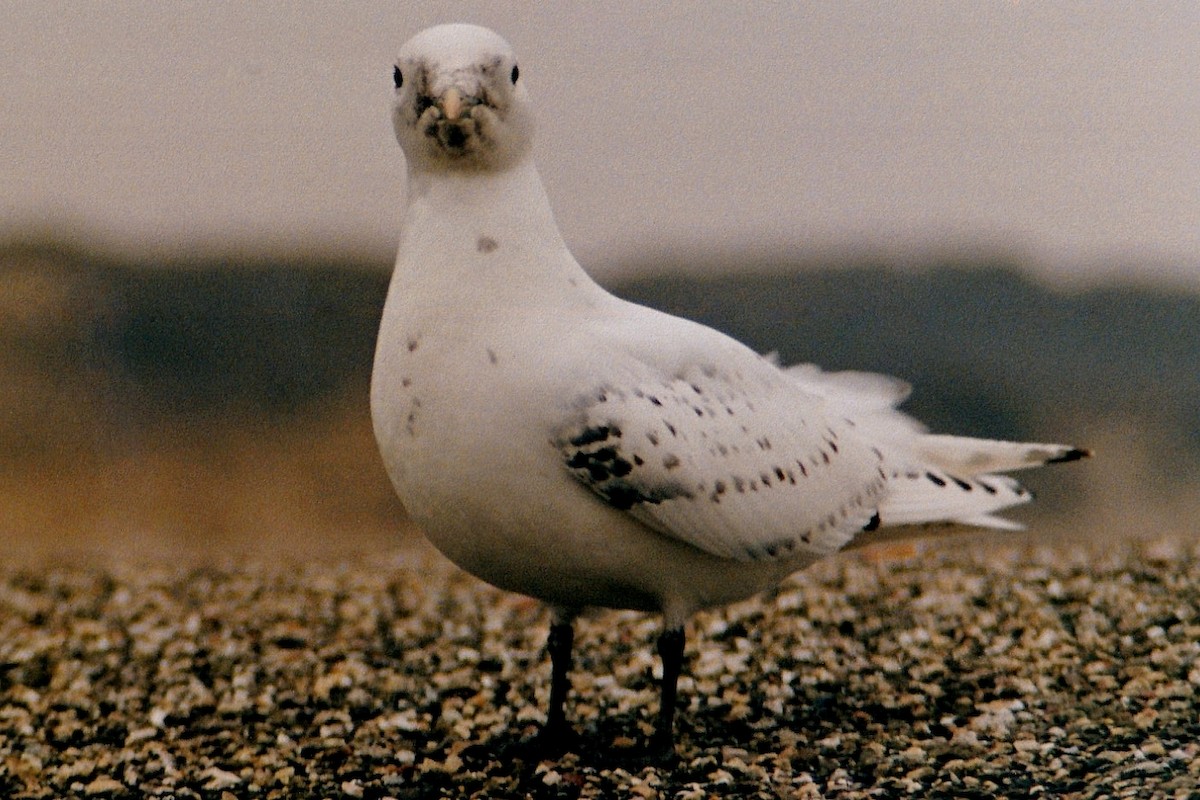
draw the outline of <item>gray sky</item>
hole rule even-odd
[[[800,254],[883,251],[911,261],[925,253],[982,249],[1015,253],[1059,276],[1165,278],[1200,286],[1200,2],[1168,2],[636,3],[414,2],[94,3],[0,0],[0,176],[0,229],[67,222],[101,233],[109,244],[173,253],[203,246],[304,246],[378,254],[393,248],[405,173],[389,124],[392,58],[403,41],[425,25],[468,20],[493,27],[513,43],[539,111],[538,160],[564,234],[585,266],[606,266],[640,248],[751,253],[783,249]]]

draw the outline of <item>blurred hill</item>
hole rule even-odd
[[[116,551],[153,555],[288,551],[335,553],[393,543],[404,518],[376,456],[367,410],[367,389],[376,328],[387,280],[381,265],[232,257],[165,264],[132,262],[54,242],[13,244],[0,250],[0,447],[7,455],[0,470],[0,534],[18,557],[75,552]]]
[[[0,249],[0,529],[14,553],[67,549],[235,551],[277,546],[314,551],[378,547],[393,540],[403,518],[375,454],[366,401],[375,333],[386,290],[388,264],[232,257],[150,264],[124,260],[53,241],[11,243]],[[879,264],[808,266],[769,263],[734,277],[692,263],[689,277],[664,273],[613,287],[620,295],[715,326],[788,363],[810,360],[830,369],[863,369],[898,375],[917,387],[905,408],[937,429],[983,436],[1064,440],[1099,448],[1096,464],[1029,477],[1052,496],[1039,512],[1067,525],[1088,513],[1121,530],[1161,528],[1182,515],[1195,519],[1200,448],[1200,296],[1143,288],[1110,287],[1068,292],[1034,283],[1013,264],[979,262],[902,271]]]

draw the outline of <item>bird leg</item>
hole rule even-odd
[[[533,737],[520,743],[515,751],[518,759],[538,761],[558,757],[571,750],[576,743],[576,734],[566,720],[565,704],[570,688],[569,672],[572,666],[573,630],[573,615],[555,613],[550,629],[547,646],[551,661],[552,670],[549,701],[546,722]]]
[[[651,752],[661,755],[670,755],[674,753],[674,734],[673,729],[677,696],[677,683],[683,667],[685,640],[685,633],[682,627],[665,629],[657,641],[657,649],[662,661],[661,701],[657,728],[650,744]]]
[[[569,732],[569,726],[566,720],[565,704],[570,687],[569,672],[572,666],[573,630],[572,621],[562,622],[556,621],[551,624],[547,646],[551,661],[552,671],[548,711],[545,725],[539,736],[549,741],[557,739],[564,739]]]
[[[550,694],[546,721],[534,739],[522,746],[533,751],[528,754],[540,759],[558,756],[570,750],[577,736],[566,720],[565,704],[570,688],[569,672],[572,666],[572,655],[574,632],[569,616],[564,622],[557,619],[551,625],[547,645],[552,667]],[[642,757],[663,758],[674,758],[674,720],[678,694],[678,681],[683,666],[685,643],[685,631],[680,627],[665,630],[659,637],[657,647],[663,666],[660,706],[657,727],[646,751],[641,751]]]

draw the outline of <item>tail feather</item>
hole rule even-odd
[[[1005,476],[988,474],[964,478],[932,467],[894,474],[889,484],[891,491],[881,504],[879,510],[881,528],[941,522],[948,522],[977,527],[1009,528],[1013,523],[991,515],[996,511],[1029,502],[1033,496],[1013,479]]]
[[[1025,526],[1011,520],[991,515],[983,515],[978,517],[954,521],[939,521],[905,525],[880,527],[871,531],[865,531],[855,536],[843,549],[850,550],[880,544],[900,542],[917,538],[924,539],[939,539],[980,532],[985,529],[990,530],[1018,531],[1024,530]]]
[[[802,389],[825,399],[834,408],[854,411],[857,433],[875,444],[893,468],[888,481],[888,493],[878,508],[878,525],[857,535],[851,546],[921,535],[940,535],[984,528],[1015,530],[1023,527],[994,513],[1030,501],[1033,496],[1016,481],[999,473],[1088,458],[1090,451],[1063,444],[1009,442],[929,433],[922,424],[895,408],[909,395],[909,384],[885,375],[857,372],[826,372],[808,363],[785,368],[787,373]]]
[[[1082,459],[1092,455],[1089,451],[1066,445],[995,441],[953,436],[924,434],[916,438],[911,451],[921,466],[894,472],[889,483],[890,492],[879,507],[880,529],[889,532],[863,538],[862,545],[878,539],[893,539],[921,535],[940,525],[966,530],[982,528],[1018,530],[1024,526],[999,516],[995,512],[1030,502],[1034,497],[1014,479],[997,473]]]
[[[1024,530],[1025,526],[1015,521],[989,514],[985,514],[978,517],[968,518],[957,520],[960,524],[968,526],[972,528],[986,528],[999,530],[1016,531]]]
[[[999,441],[947,435],[925,434],[916,440],[915,455],[920,459],[949,472],[968,477],[985,473],[1005,472],[1076,460],[1090,456],[1090,452],[1069,445]]]

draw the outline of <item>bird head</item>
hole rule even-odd
[[[393,70],[395,89],[392,117],[396,135],[412,169],[499,170],[515,164],[530,150],[533,126],[530,104],[513,51],[504,39],[486,28],[463,24],[448,24],[426,29],[408,41],[402,48]]]

